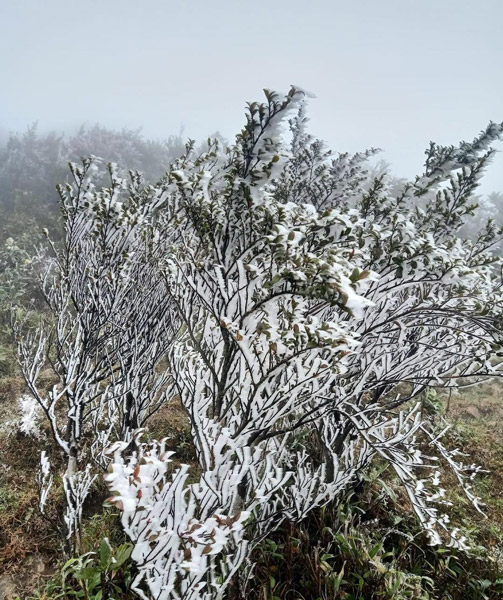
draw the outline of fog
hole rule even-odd
[[[310,105],[311,130],[338,151],[356,151],[373,145],[382,148],[396,175],[410,177],[420,170],[424,149],[431,138],[445,145],[474,137],[490,120],[503,121],[502,44],[500,30],[503,11],[501,0],[483,0],[476,5],[468,0],[391,0],[343,2],[338,0],[223,1],[125,0],[45,0],[0,1],[0,141],[11,130],[20,130],[37,120],[41,130],[69,131],[85,121],[120,129],[142,127],[146,137],[166,137],[183,129],[184,136],[200,139],[217,130],[230,139],[242,125],[245,102],[261,98],[264,86],[281,91],[296,83],[317,95]],[[483,191],[503,190],[503,157],[499,155],[484,180]]]

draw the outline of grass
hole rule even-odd
[[[460,498],[454,509],[458,514],[460,519],[469,519],[470,526],[474,528],[474,538],[484,545],[501,546],[503,552],[503,389],[496,383],[488,383],[460,394],[452,400],[448,415],[454,426],[449,434],[450,442],[458,447],[467,455],[466,460],[480,465],[487,471],[474,480],[474,489],[484,504],[485,517],[476,512],[466,500]]]

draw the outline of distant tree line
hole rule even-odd
[[[150,140],[143,137],[140,130],[123,129],[119,131],[96,125],[89,127],[84,125],[73,135],[67,136],[54,133],[41,134],[36,123],[27,128],[25,132],[13,132],[0,148],[0,244],[4,244],[7,239],[14,238],[18,243],[28,234],[32,237],[34,232],[46,228],[56,235],[59,229],[58,223],[60,215],[56,185],[68,179],[68,163],[92,154],[118,164],[126,171],[130,170],[141,171],[148,181],[154,182],[163,175],[171,161],[183,151],[184,145],[181,135],[173,135],[164,140]]]

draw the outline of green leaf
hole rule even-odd
[[[356,283],[360,278],[360,270],[356,267],[355,267],[352,272],[350,278],[350,279],[352,283]]]
[[[109,541],[106,536],[102,541],[99,552],[101,569],[106,570],[109,566],[111,561],[112,553],[112,549]]]
[[[81,569],[76,571],[75,570],[74,576],[78,579],[82,581],[91,581],[99,571],[97,571],[96,567],[85,567]]]
[[[377,554],[381,548],[382,546],[381,542],[379,542],[376,544],[370,549],[369,554],[369,555],[372,560]]]
[[[118,569],[130,558],[133,548],[132,544],[124,544],[119,546],[114,556],[115,560],[113,564],[114,571]]]

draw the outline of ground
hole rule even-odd
[[[17,402],[23,390],[23,381],[16,377],[0,378],[0,461],[3,466],[0,472],[0,598],[26,597],[43,584],[61,565],[61,547],[55,524],[57,509],[63,499],[52,494],[48,517],[43,519],[38,510],[38,498],[35,477],[41,449],[51,449],[39,439],[28,438],[16,430]],[[487,570],[499,576],[503,551],[503,384],[488,383],[450,396],[439,395],[440,409],[454,424],[448,436],[449,442],[458,446],[468,455],[466,460],[483,465],[486,470],[476,481],[476,490],[485,504],[485,515],[478,513],[463,496],[450,472],[445,473],[449,499],[454,501],[450,518],[468,531],[472,543],[486,549]],[[263,588],[262,598],[291,598],[295,596],[276,595],[283,589],[279,581],[286,555],[291,571],[297,565],[310,577],[308,571],[329,573],[333,586],[340,574],[337,568],[337,557],[330,559],[320,553],[320,537],[313,531],[324,523],[315,520],[302,528],[286,528],[262,547],[256,572]],[[168,446],[176,451],[182,461],[195,464],[188,422],[181,406],[175,402],[158,413],[146,435],[147,439],[168,436]],[[117,544],[124,542],[116,514],[112,509],[102,510],[102,503],[106,496],[106,489],[100,484],[86,509],[83,551],[96,550],[105,535]],[[338,541],[341,558],[346,551],[353,557],[356,550],[344,549],[340,536]],[[304,597],[310,597],[309,585],[307,580]],[[474,597],[499,598],[488,594]],[[293,570],[291,577],[299,577]]]

